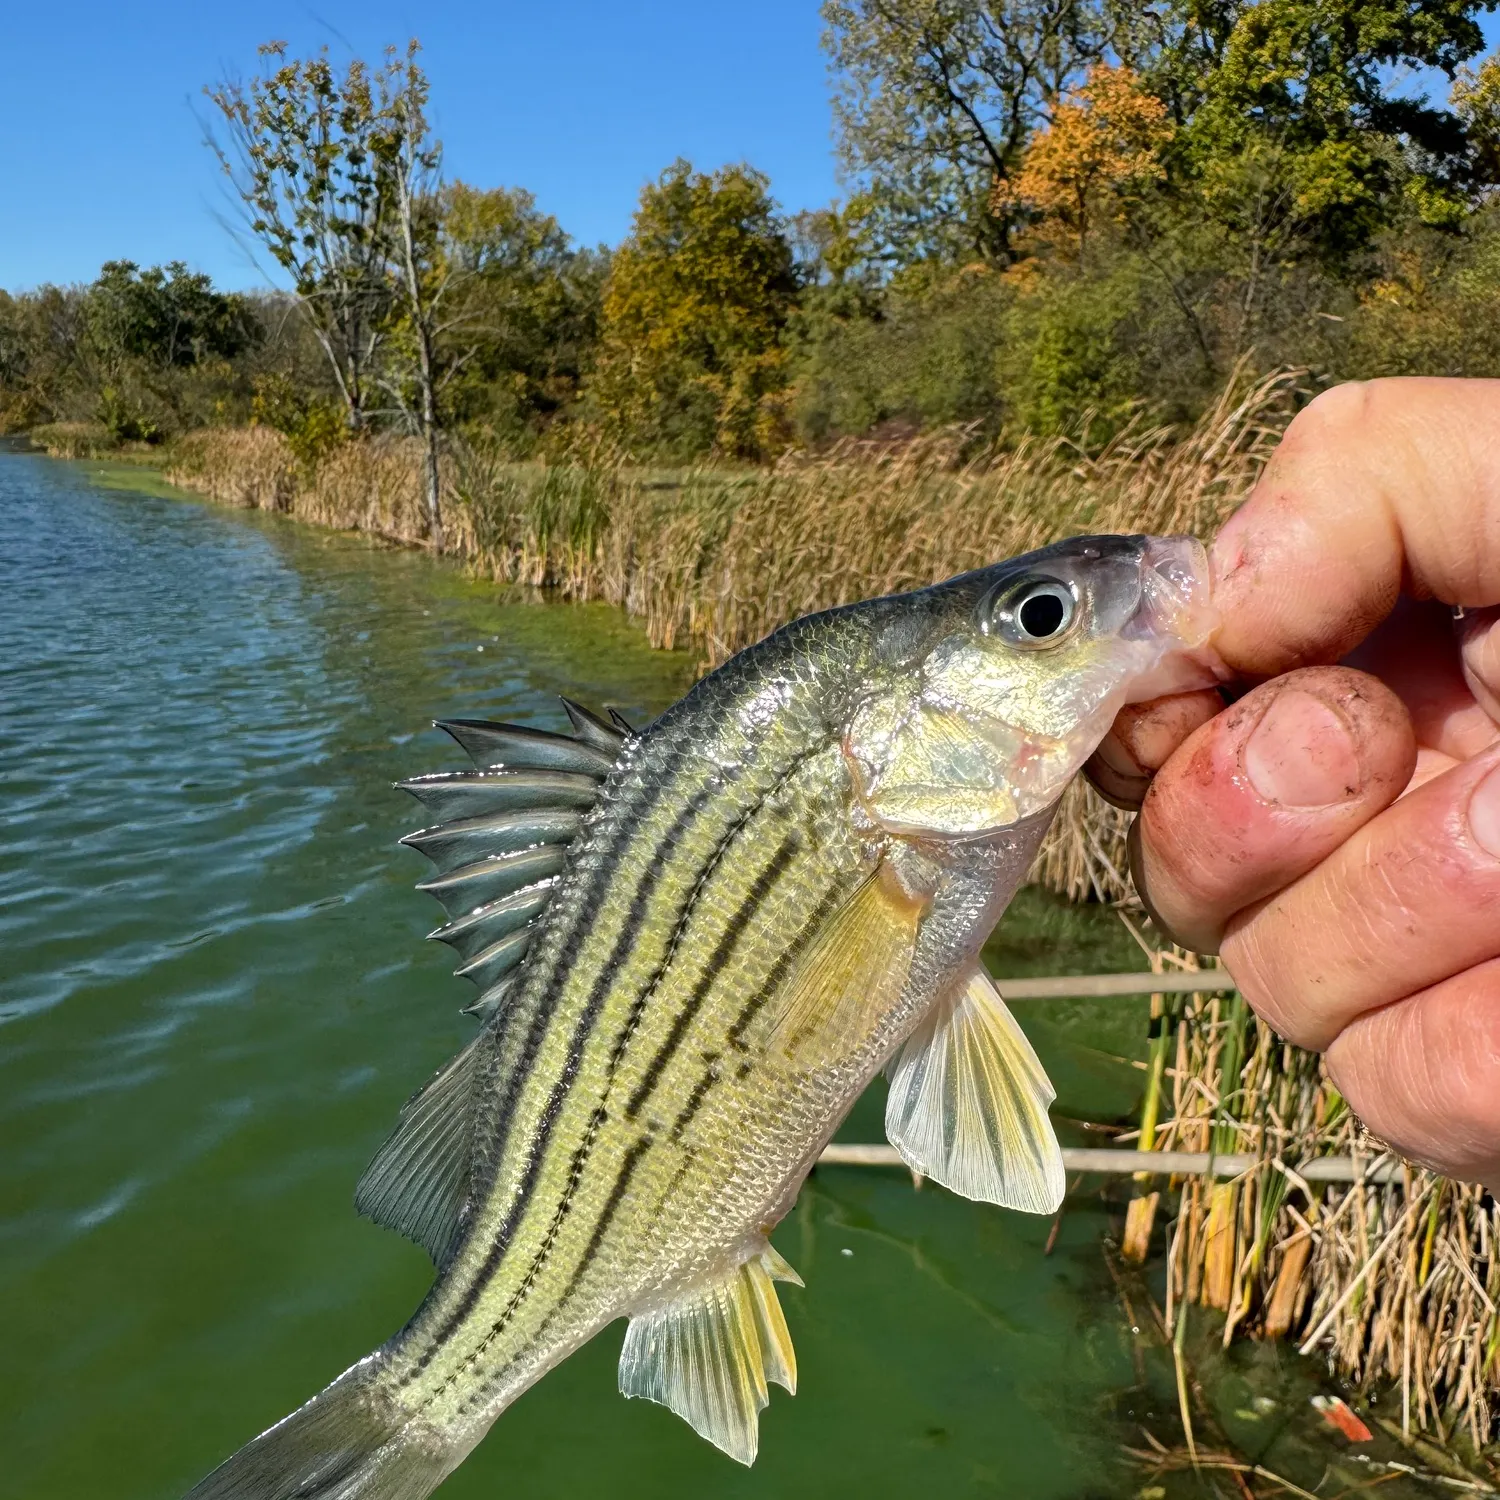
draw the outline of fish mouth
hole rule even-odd
[[[1153,668],[1138,675],[1131,684],[1125,702],[1138,703],[1171,694],[1218,686],[1232,675],[1209,643],[1222,620],[1211,600],[1210,568],[1206,548],[1193,536],[1146,537],[1140,560],[1141,595],[1137,610],[1123,632],[1129,637],[1156,641],[1162,652]]]

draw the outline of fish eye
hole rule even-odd
[[[1056,644],[1068,635],[1079,614],[1078,600],[1070,588],[1059,580],[1034,578],[1003,587],[990,597],[981,608],[981,626],[987,634],[998,634],[1011,645],[1027,649],[1043,648]]]

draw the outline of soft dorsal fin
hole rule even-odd
[[[457,972],[475,982],[483,993],[470,1012],[492,1016],[526,954],[534,927],[547,905],[565,864],[564,850],[580,830],[627,735],[574,702],[562,700],[575,732],[572,736],[484,720],[464,719],[438,722],[469,754],[477,769],[423,776],[400,782],[438,820],[401,840],[433,861],[437,873],[419,886],[439,899],[449,920],[429,936],[453,946],[463,961]]]
[[[1065,1194],[1064,1162],[1047,1112],[1055,1094],[1030,1044],[981,966],[976,966],[952,994],[936,1004],[894,1056],[887,1069],[890,1080],[886,1114],[886,1136],[912,1169],[965,1197],[1030,1212],[1053,1213]]]
[[[620,1359],[619,1382],[623,1395],[653,1400],[682,1416],[698,1434],[744,1465],[753,1464],[758,1444],[758,1412],[768,1404],[768,1381],[796,1393],[796,1358],[773,1282],[780,1279],[802,1285],[799,1277],[769,1244],[719,1280],[701,1287],[674,1302],[630,1319]]]
[[[405,1104],[396,1127],[371,1162],[356,1188],[355,1202],[357,1211],[421,1244],[441,1268],[454,1242],[470,1188],[476,1063],[488,1033],[482,1032]]]

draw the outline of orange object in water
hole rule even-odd
[[[1373,1435],[1363,1421],[1341,1398],[1324,1396],[1313,1397],[1312,1403],[1326,1421],[1352,1442],[1360,1443],[1372,1441]]]

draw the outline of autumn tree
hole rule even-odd
[[[327,360],[352,429],[365,426],[374,371],[388,327],[392,287],[387,275],[392,205],[390,121],[382,117],[367,65],[356,59],[340,75],[324,50],[310,60],[287,59],[285,42],[271,42],[259,48],[263,71],[247,82],[225,81],[204,91],[220,117],[219,132],[208,139],[226,175],[246,228],[290,281]]]
[[[1077,259],[1083,259],[1091,223],[1123,220],[1131,197],[1166,175],[1161,153],[1174,134],[1163,103],[1144,89],[1137,75],[1127,68],[1096,63],[1082,84],[1070,90],[1029,144],[1014,183],[998,183],[994,194],[1001,209],[1017,202],[1037,212],[1047,237]]]
[[[1104,57],[1112,26],[1105,0],[826,0],[824,44],[835,73],[834,111],[841,164],[881,207],[891,255],[902,263],[927,257],[1009,259],[1015,220],[993,194],[994,183],[1014,176],[1031,135],[1050,120],[1053,106],[1093,63]]]
[[[743,458],[773,453],[781,440],[782,396],[787,376],[780,336],[798,293],[791,249],[761,173],[740,165],[702,175],[681,159],[643,190],[630,235],[614,256],[604,296],[600,342],[589,394],[603,426],[629,449],[685,455],[710,451]]]

